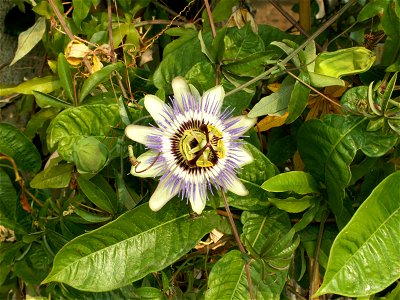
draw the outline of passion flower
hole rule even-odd
[[[242,166],[253,161],[251,154],[243,148],[241,136],[256,123],[256,119],[244,115],[232,117],[229,109],[221,110],[225,93],[222,86],[217,86],[207,91],[201,96],[192,85],[188,85],[182,77],[177,77],[171,82],[174,93],[170,106],[154,95],[145,95],[144,105],[159,127],[132,125],[127,125],[125,132],[126,136],[134,141],[145,145],[149,150],[140,156],[131,168],[131,174],[140,177],[152,177],[161,176],[159,183],[149,202],[150,208],[154,211],[158,211],[172,198],[177,195],[189,200],[193,211],[199,214],[204,210],[208,196],[208,191],[213,192],[213,186],[219,190],[230,191],[238,195],[245,196],[248,192],[236,175]]]

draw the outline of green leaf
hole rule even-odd
[[[390,150],[396,142],[397,138],[391,135],[384,135],[380,133],[366,131],[366,126],[369,124],[365,118],[353,116],[327,115],[322,121],[318,120],[312,120],[303,124],[298,133],[298,148],[301,156],[307,167],[314,178],[322,182],[326,185],[328,194],[328,201],[333,212],[338,217],[344,212],[343,207],[343,200],[345,196],[345,189],[349,184],[351,179],[350,164],[352,162],[357,150],[362,150],[366,155],[375,156],[380,156]]]
[[[0,153],[1,153],[10,157],[13,158],[18,168],[25,171],[32,172],[37,172],[41,167],[41,157],[39,152],[31,141],[17,128],[10,124],[6,123],[0,123]]]
[[[218,299],[222,300],[241,299],[250,299],[250,296],[245,268],[245,261],[240,251],[236,250],[232,250],[223,256],[213,267],[209,275],[208,282],[208,289],[205,294],[205,300],[211,300]],[[263,265],[257,261],[253,261],[250,266],[250,272],[252,280],[254,294],[258,297],[255,299],[276,300],[280,299],[278,290],[275,286],[282,285],[283,287],[284,281],[281,277],[277,278],[274,276],[267,276],[263,279]]]
[[[265,45],[269,45],[273,42],[275,41],[290,40],[298,42],[301,42],[302,38],[301,36],[296,35],[285,32],[276,27],[269,25],[262,24],[258,24],[258,33],[259,35],[262,39]],[[270,48],[276,48],[274,47],[266,46]]]
[[[134,121],[127,105],[123,97],[122,96],[118,98],[119,112],[121,119],[124,124],[124,125],[128,125],[132,123]]]
[[[186,73],[185,78],[189,83],[194,85],[199,91],[206,91],[210,89],[215,86],[215,81],[216,75],[215,70],[213,65],[208,62],[203,61],[197,63]]]
[[[215,61],[219,62],[222,58],[225,50],[224,38],[226,34],[227,28],[225,25],[224,27],[218,30],[216,35],[213,39],[211,44],[211,48],[210,50],[211,54]]]
[[[36,134],[37,133],[42,133],[46,127],[47,127],[50,122],[50,120],[54,118],[59,112],[59,109],[55,108],[45,108],[32,115],[26,126],[24,133],[28,138],[28,139],[32,140]]]
[[[312,196],[305,196],[299,199],[298,198],[290,197],[283,199],[273,198],[269,198],[269,201],[273,203],[276,207],[287,212],[292,213],[298,213],[303,211],[310,207],[316,202],[316,198]]]
[[[239,0],[221,0],[223,1],[219,1],[215,7],[212,12],[213,20],[215,22],[221,22],[227,19],[228,19],[232,12],[232,8],[236,5],[238,5]],[[210,22],[208,20],[204,22]]]
[[[91,213],[85,210],[75,207],[73,210],[76,214],[86,221],[90,223],[102,223],[110,220],[111,218],[111,216],[107,216]]]
[[[344,106],[353,112],[357,113],[361,112],[362,113],[368,113],[368,109],[369,107],[367,97],[368,99],[368,87],[366,86],[357,86],[359,87],[355,87],[351,88],[344,93],[341,99],[340,104]]]
[[[280,174],[279,174],[269,179],[262,184],[261,187],[266,190],[272,192],[282,192],[291,191],[300,194],[319,193],[319,188],[318,184],[312,175],[305,172],[299,171],[292,171]]]
[[[115,179],[116,181],[117,195],[120,207],[124,207],[129,210],[133,209],[136,205],[140,202],[141,198],[133,189],[128,186],[124,180],[122,175],[118,172]]]
[[[302,113],[307,106],[308,98],[310,91],[310,89],[302,83],[298,81],[296,81],[292,92],[290,98],[288,106],[288,112],[289,114],[285,122],[289,124],[295,121]],[[306,83],[310,85],[310,77],[308,72],[301,71],[298,77]]]
[[[49,106],[57,108],[68,108],[72,107],[71,103],[66,102],[55,97],[54,96],[43,93],[37,91],[33,91],[33,95],[35,96],[36,102],[40,107],[45,108]]]
[[[52,76],[47,76],[41,78],[37,77],[22,83],[14,87],[0,87],[0,96],[4,96],[9,95],[16,93],[25,94],[33,94],[34,91],[45,93],[49,93],[54,91],[60,87],[60,82],[56,77]]]
[[[82,235],[65,245],[57,254],[54,260],[53,268],[43,283],[54,281],[62,282],[80,290],[101,292],[122,287],[140,279],[150,273],[158,271],[170,265],[195,246],[200,239],[214,228],[213,220],[216,215],[212,212],[206,212],[192,219],[185,204],[176,199],[171,201],[159,212],[152,212],[146,203],[124,214],[116,220],[92,232]]]
[[[285,42],[274,41],[270,43],[273,45],[279,48],[288,55],[289,55],[295,50],[293,49],[298,47],[298,45],[292,45],[292,43],[288,43],[291,45],[287,45],[289,44]],[[300,69],[301,67],[301,63],[299,58],[300,54],[300,51],[298,54],[294,56],[291,60],[295,66],[295,67]],[[304,54],[303,55],[304,57]]]
[[[320,88],[330,86],[345,86],[345,81],[341,79],[325,75],[319,74],[313,72],[309,72],[310,80],[311,85],[314,87],[318,87]]]
[[[247,210],[252,211],[261,210],[271,205],[268,200],[271,194],[262,189],[259,185],[242,179],[241,181],[249,192],[247,196],[239,196],[233,193],[229,192],[226,195],[229,205],[236,208],[243,210]],[[219,203],[223,203],[220,198],[219,194],[209,197],[211,198],[218,197]]]
[[[280,116],[284,114],[287,110],[287,109],[292,91],[293,91],[294,83],[293,79],[288,75],[284,80],[279,90],[276,92],[262,98],[260,100],[249,112],[248,116],[252,118],[264,115]]]
[[[18,201],[18,197],[14,187],[7,173],[0,167],[0,182],[1,186],[0,191],[0,224],[5,226],[11,229],[13,229],[11,225],[16,223],[16,209]]]
[[[45,32],[46,28],[46,22],[44,17],[39,17],[36,21],[34,25],[25,31],[20,34],[18,38],[18,47],[16,51],[15,55],[10,65],[10,66],[14,64],[22,58],[33,49],[33,47],[37,45],[41,40]]]
[[[233,114],[242,114],[248,107],[255,93],[255,85],[253,84],[247,88],[225,97],[223,105],[223,109],[227,107],[231,108],[233,110]],[[221,83],[226,93],[246,82],[247,82],[247,79],[234,77],[226,78],[228,73],[225,73],[223,79],[222,77]]]
[[[266,264],[261,263],[260,259],[250,261],[250,270],[254,292],[258,299],[280,299],[280,295],[284,285],[288,266],[289,266],[294,249],[284,252],[291,246],[286,243],[278,243],[283,240],[290,228],[290,220],[286,213],[273,208],[261,214],[250,212],[244,212],[242,215],[242,223],[244,224],[242,237],[246,244],[263,256]],[[209,289],[206,293],[206,299],[250,299],[245,269],[245,262],[240,252],[235,249],[227,254],[215,264],[211,271],[208,282]],[[289,236],[289,243],[294,235]],[[275,269],[279,266],[280,269]]]
[[[73,81],[71,73],[69,64],[66,59],[63,53],[59,53],[58,58],[57,69],[58,75],[60,79],[60,83],[64,92],[72,103],[74,100],[74,92]]]
[[[359,13],[357,17],[358,22],[362,22],[378,14],[382,14],[383,15],[384,10],[387,9],[388,4],[392,1],[390,0],[382,0],[378,1],[372,1],[366,4]]]
[[[54,188],[63,188],[68,187],[70,181],[73,168],[73,164],[58,164],[61,160],[60,158],[56,158],[51,160],[50,165],[45,169],[36,175],[30,182],[30,186],[37,189]]]
[[[73,147],[78,141],[90,136],[96,137],[100,141],[101,141],[111,149],[116,143],[117,139],[112,136],[112,127],[117,125],[120,120],[118,105],[113,105],[93,104],[67,109],[58,114],[56,118],[53,119],[47,131],[47,143],[49,148],[53,150],[57,147],[58,152],[62,158],[68,161],[73,161],[72,152],[73,154]]]
[[[397,78],[397,71],[392,77],[388,83],[382,96],[381,110],[383,112],[381,113],[385,113],[387,109],[389,101],[392,95],[395,85]]]
[[[89,12],[91,4],[89,1],[85,0],[72,0],[72,2],[74,9],[72,15],[74,22],[79,29],[81,27],[81,23],[87,16]]]
[[[298,148],[301,156],[307,168],[316,179],[321,181],[327,186],[328,200],[331,208],[337,217],[341,215],[343,211],[343,201],[345,194],[344,188],[349,184],[351,178],[351,174],[349,166],[355,155],[356,151],[360,148],[359,141],[354,138],[353,134],[358,127],[365,123],[365,119],[339,116],[334,116],[341,121],[341,125],[338,121],[337,127],[330,126],[329,122],[323,122],[319,120],[312,120],[303,124],[300,129],[298,135]]]
[[[116,63],[108,65],[107,66],[96,72],[90,75],[84,82],[81,89],[79,99],[79,103],[81,103],[89,94],[93,89],[101,83],[107,80],[110,76],[112,72],[118,68],[120,68],[122,64],[120,63]]]
[[[271,62],[276,55],[276,53],[272,51],[267,52],[265,51],[263,52],[258,52],[250,55],[246,57],[235,61],[231,63],[227,63],[226,65],[223,65],[223,69],[233,75],[242,76],[254,77],[260,74],[264,69],[267,64]]]
[[[235,27],[231,28],[228,28],[224,39],[225,47],[224,55],[223,56],[223,60],[229,62],[233,62],[247,57],[252,54],[265,51],[264,44],[261,38],[257,34],[253,32],[249,23],[240,29]]]
[[[98,207],[112,214],[115,212],[115,207],[113,206],[113,202],[109,195],[99,188],[99,186],[89,180],[86,179],[82,176],[78,176],[77,179],[78,184],[83,193],[85,194],[88,199]]]
[[[241,219],[243,226],[243,231],[242,238],[248,250],[251,249],[251,254],[260,256],[267,264],[270,267],[268,272],[273,272],[279,278],[275,292],[280,292],[283,287],[283,282],[290,264],[293,257],[297,242],[291,243],[295,232],[291,227],[290,221],[287,213],[271,206],[266,212],[243,212]]]
[[[368,296],[383,290],[399,278],[400,260],[400,238],[400,192],[399,186],[400,178],[400,171],[390,175],[380,183],[358,209],[351,220],[338,235],[333,244],[328,263],[327,269],[323,283],[315,295],[320,295],[328,293],[333,293],[351,297]]]
[[[238,174],[239,178],[251,182],[255,184],[260,185],[266,180],[274,176],[279,173],[279,172],[275,165],[258,149],[250,143],[244,143],[245,148],[254,158],[253,162],[242,167],[240,174]]]
[[[164,89],[167,94],[171,94],[172,90],[171,85],[172,79],[178,76],[183,76],[196,64],[200,62],[208,62],[206,56],[202,53],[197,31],[193,30],[184,30],[179,38],[168,44],[164,50],[164,56],[157,69],[154,73],[153,81],[155,86],[159,89]],[[203,34],[203,39],[207,45],[211,38],[210,31]],[[179,60],[179,64],[175,63]]]

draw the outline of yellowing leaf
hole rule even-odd
[[[65,52],[65,56],[67,60],[71,65],[76,66],[80,64],[83,58],[89,54],[91,52],[89,48],[84,44],[76,40],[72,40],[67,46]]]
[[[278,127],[286,123],[285,122],[285,121],[288,116],[288,112],[281,116],[267,116],[257,123],[257,127],[258,131],[263,132],[261,131],[266,131],[274,127]]]
[[[276,91],[277,93],[280,88],[282,84],[280,83],[270,83],[272,84],[268,84],[267,87],[270,90],[275,93]]]
[[[37,19],[34,25],[25,31],[20,34],[18,38],[18,47],[15,55],[10,65],[10,66],[14,64],[22,58],[31,51],[33,47],[40,42],[46,29],[45,17],[41,17]]]

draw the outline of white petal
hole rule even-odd
[[[141,155],[137,158],[137,161],[140,162],[137,166],[133,166],[131,167],[131,171],[130,173],[135,176],[144,178],[147,177],[155,177],[160,175],[166,170],[163,170],[161,165],[156,163],[155,163],[158,158],[158,152],[157,152],[153,150],[149,150]]]
[[[162,181],[160,181],[160,182],[150,199],[149,202],[150,209],[154,211],[158,211],[170,200],[177,194],[179,189],[176,188],[174,189],[170,187],[166,187],[165,184],[168,181],[166,180]]]
[[[257,118],[250,118],[246,116],[248,115],[243,115],[241,116],[233,117],[225,121],[225,123],[229,124],[230,122],[232,125],[225,130],[239,129],[241,130],[236,134],[240,135],[244,134],[246,132],[252,127],[256,124]]]
[[[183,100],[181,99],[188,97],[188,95],[192,95],[196,97],[196,99],[200,99],[200,95],[196,88],[192,85],[187,83],[185,79],[181,76],[174,78],[172,81],[172,86],[174,94],[174,98],[181,108],[183,108]]]
[[[180,76],[173,79],[171,84],[172,84],[173,91],[175,100],[178,102],[181,107],[183,107],[182,103],[182,99],[183,97],[187,97],[188,94],[190,94],[190,89],[187,83],[183,77]]]
[[[244,149],[242,149],[237,155],[238,159],[240,160],[239,165],[241,167],[248,164],[253,162],[254,160],[254,159],[251,153],[248,151]]]
[[[148,141],[147,137],[153,134],[154,136],[154,128],[148,127],[149,126],[144,126],[129,124],[125,129],[125,135],[130,139],[136,142],[147,145]]]
[[[244,196],[248,195],[248,191],[242,183],[238,178],[235,178],[235,179],[231,181],[229,186],[227,186],[227,189],[231,192],[236,194],[240,196]]]
[[[202,97],[202,101],[203,111],[210,113],[214,114],[215,115],[220,112],[225,94],[223,87],[220,85],[218,85],[209,90],[204,93]]]
[[[195,212],[198,214],[201,214],[204,209],[206,205],[206,199],[201,197],[200,192],[199,194],[198,188],[195,193],[195,194],[190,197],[189,198],[190,203],[193,210]]]
[[[170,120],[167,113],[171,113],[169,114],[172,115],[172,112],[170,108],[160,99],[157,96],[148,94],[150,95],[146,95],[144,101],[144,105],[146,109],[157,123],[159,125],[165,124],[165,120]]]
[[[196,88],[191,84],[189,84],[190,94],[197,97],[196,98],[196,99],[200,99],[200,94]]]

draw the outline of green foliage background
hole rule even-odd
[[[7,96],[6,106],[18,101],[30,108],[30,119],[22,127],[0,122],[0,299],[17,299],[29,296],[33,299],[169,299],[303,299],[340,295],[360,299],[398,299],[400,295],[400,156],[399,145],[400,123],[400,98],[398,93],[400,1],[391,0],[349,1],[319,20],[313,19],[311,33],[308,37],[255,23],[242,0],[210,0],[211,12],[207,13],[202,1],[138,1],[38,0],[32,8],[36,15],[35,25],[21,33],[13,64],[41,42],[46,52],[46,66],[41,77],[32,78],[16,86],[0,86],[0,96]],[[129,175],[128,146],[132,146],[136,156],[144,152],[143,147],[124,138],[124,128],[131,123],[147,125],[151,120],[142,103],[144,94],[155,94],[167,102],[172,91],[171,79],[180,75],[202,92],[220,83],[226,91],[224,106],[232,109],[234,115],[245,114],[259,118],[257,126],[247,133],[245,147],[254,155],[254,162],[244,167],[238,175],[250,193],[243,198],[228,192],[227,196],[245,251],[239,251],[220,194],[212,194],[203,215],[194,215],[183,201],[174,199],[158,212],[150,211],[147,202],[157,183],[157,179],[140,179]],[[14,0],[18,7],[24,8],[24,0]],[[217,232],[221,233],[220,240],[210,239]]]

